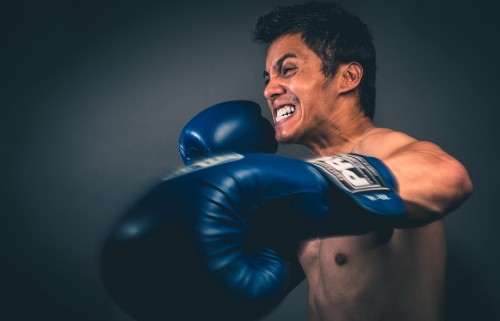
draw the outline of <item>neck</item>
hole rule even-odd
[[[357,144],[373,130],[376,128],[370,118],[364,115],[364,113],[358,108],[348,108],[341,110],[331,118],[333,119],[323,125],[327,128],[322,131],[321,135],[317,136],[313,139],[309,140],[311,143],[305,144],[315,155],[322,156],[343,153],[350,153]]]

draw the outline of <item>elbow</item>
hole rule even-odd
[[[441,202],[441,207],[436,210],[442,216],[443,216],[461,206],[472,194],[474,189],[472,181],[468,172],[464,165],[452,158],[448,160],[444,163],[445,173],[442,181],[449,183],[446,189],[448,192]]]
[[[457,207],[460,205],[471,196],[474,190],[474,188],[473,183],[468,171],[467,170],[463,165],[459,163],[459,165],[457,169],[456,168],[457,172],[460,172],[459,179],[457,185],[457,189],[461,191],[457,198],[458,199],[458,203]]]
[[[420,153],[424,156],[420,164],[427,164],[418,168],[414,172],[415,176],[411,176],[411,179],[406,178],[405,184],[400,184],[400,194],[404,201],[406,206],[406,214],[397,221],[398,227],[405,228],[409,228],[423,226],[438,220],[444,219],[448,214],[462,205],[471,195],[474,189],[472,181],[468,171],[463,164],[451,156],[440,151],[436,152],[427,152]]]
[[[470,196],[473,192],[473,184],[468,172],[464,166],[456,160],[452,159],[444,164],[443,169],[436,178],[431,188],[434,192],[427,202],[420,203],[420,202],[405,201],[407,212],[403,221],[398,223],[398,228],[414,228],[424,226],[438,220],[444,219],[446,215],[461,206]]]

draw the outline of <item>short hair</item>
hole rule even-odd
[[[372,35],[366,25],[360,19],[337,4],[333,3],[322,3],[313,1],[303,4],[288,6],[277,6],[269,13],[260,17],[253,32],[253,39],[268,46],[278,38],[285,35],[300,34],[306,46],[319,56],[322,61],[322,73],[329,78],[333,78],[341,64],[356,61],[363,67],[364,73],[359,87],[360,99],[360,107],[368,117],[373,118],[375,110],[375,103],[376,91],[375,87],[376,61],[376,55]]]

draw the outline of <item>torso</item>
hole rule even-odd
[[[308,285],[309,317],[310,321],[377,320],[424,320],[429,321],[442,319],[442,310],[441,312],[446,251],[443,221],[438,221],[426,226],[416,229],[401,230],[387,231],[376,231],[360,236],[344,236],[315,239],[304,242],[298,257],[306,274]]]
[[[349,236],[337,236],[304,241],[299,252],[299,260],[305,272],[308,281],[309,321],[345,321],[366,320],[377,321],[381,320],[430,321],[442,320],[442,310],[446,253],[446,241],[443,221],[439,220],[420,228],[372,231],[366,234]],[[377,157],[383,159],[402,146],[416,140],[403,134],[386,129],[374,128],[355,145],[351,152]]]

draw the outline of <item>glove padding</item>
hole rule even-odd
[[[242,153],[275,153],[278,147],[277,141],[275,140],[273,127],[270,122],[261,115],[261,107],[256,103],[251,101],[241,100],[236,100],[220,103],[209,107],[193,117],[185,126],[181,132],[179,140],[179,151],[183,161],[187,165],[203,158],[215,156],[219,154],[231,152]]]
[[[356,202],[346,190],[331,192],[332,184],[316,166],[309,163],[276,155],[258,154],[243,155],[233,154],[195,163],[161,182],[136,203],[119,222],[105,245],[102,257],[102,273],[104,283],[109,293],[120,306],[139,321],[160,320],[256,320],[271,311],[304,277],[302,270],[297,270],[296,253],[299,241],[314,236],[327,234],[332,222],[332,210],[343,197]],[[399,200],[395,193],[394,206],[399,207]],[[385,197],[379,201],[390,202]]]

